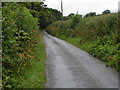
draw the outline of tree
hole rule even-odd
[[[55,21],[60,20],[62,19],[62,15],[61,12],[55,9],[49,8],[48,9],[46,4],[43,3],[45,2],[27,2],[25,3],[24,2],[20,3],[20,4],[28,8],[33,16],[36,18],[38,18],[40,28],[45,28],[50,24]]]
[[[75,30],[76,24],[77,26],[80,21],[82,17],[82,15],[77,14],[73,16],[72,19],[71,27],[73,30],[74,28]]]
[[[106,10],[101,13],[103,14],[108,14],[112,12],[110,10]]]
[[[68,16],[64,16],[63,19],[65,21],[69,19],[69,17]]]
[[[91,12],[89,13],[88,13],[84,16],[87,17],[96,16],[96,12]]]
[[[70,17],[70,18],[74,16],[76,14],[72,13],[67,16]]]

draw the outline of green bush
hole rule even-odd
[[[38,23],[37,19],[33,17],[27,8],[23,6],[21,6],[17,3],[3,3],[2,13],[3,17],[3,25],[2,29],[3,33],[2,32],[3,37],[2,46],[3,47],[2,49],[3,61],[2,59],[3,65],[3,79],[2,84],[3,82],[3,88],[14,88],[17,81],[15,79],[15,75],[12,73],[17,73],[17,68],[20,67],[21,63],[26,62],[26,60],[30,60],[29,59],[27,56],[29,53],[24,51],[29,47],[30,42],[33,40],[32,34],[33,36],[33,29],[37,30],[38,28]],[[23,56],[21,53],[24,53],[24,55],[26,54],[26,57],[24,59],[22,58]]]
[[[11,55],[11,57],[13,57],[23,50],[26,45],[30,39],[30,33],[32,29],[38,29],[37,23],[37,19],[33,18],[28,9],[24,7],[22,7],[16,3],[5,3],[5,5],[3,9],[3,55]]]
[[[76,26],[77,28],[78,23],[79,23],[82,16],[81,16],[77,14],[78,15],[75,15],[72,17],[71,28],[75,29]]]
[[[94,56],[104,61],[105,63],[106,61],[106,65],[116,68],[118,70],[120,70],[119,66],[120,67],[118,64],[120,57],[119,56],[120,50],[118,49],[118,45],[114,44],[114,41],[109,37],[102,37],[104,38],[99,38],[98,40],[94,42],[91,48],[90,53]]]

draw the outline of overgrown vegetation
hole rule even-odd
[[[60,20],[61,18],[61,14],[59,11],[45,7],[43,2],[3,2],[2,5],[2,14],[3,18],[2,22],[3,22],[2,30],[3,32],[2,36],[3,41],[2,45],[3,49],[2,53],[3,73],[3,77],[2,75],[3,80],[2,82],[3,86],[1,87],[6,88],[44,88],[46,79],[45,70],[45,50],[44,43],[39,30],[44,28],[51,23],[57,20]],[[57,14],[59,16],[54,16]]]
[[[45,88],[46,76],[46,67],[45,58],[46,60],[45,56],[46,58],[45,54],[46,56],[45,49],[43,39],[39,33],[38,31],[34,31],[35,35],[34,33],[34,38],[35,40],[33,41],[36,41],[36,44],[33,45],[35,45],[33,50],[28,49],[30,50],[28,51],[32,53],[32,55],[28,57],[31,57],[27,63],[24,63],[23,66],[23,70],[20,71],[20,70],[22,67],[20,69],[20,67],[18,68],[19,72],[16,74],[14,75],[17,77],[15,77],[17,81],[17,85],[14,87],[19,88]]]
[[[62,13],[61,15],[60,11],[50,8],[47,8],[46,5],[45,6],[43,2],[30,2],[24,3],[26,2],[23,2],[19,3],[19,4],[26,7],[30,10],[30,12],[34,17],[38,18],[40,28],[43,29],[48,25],[55,21],[63,19],[62,18]]]
[[[47,32],[48,32],[53,35],[63,39],[76,46],[88,52],[94,56],[105,62],[106,65],[109,66],[113,67],[117,70],[119,71],[120,69],[119,61],[120,59],[120,55],[119,57],[120,51],[120,39],[118,35],[118,14],[116,13],[110,13],[112,14],[107,14],[95,16],[96,15],[85,17],[81,17],[83,16],[76,14],[78,15],[72,15],[72,17],[63,21],[59,21],[54,23],[47,27]]]

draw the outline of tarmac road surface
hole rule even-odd
[[[47,80],[46,87],[49,88],[118,88],[118,74],[114,69],[107,67],[99,60],[90,55],[86,52],[81,50],[78,48],[62,40],[52,36],[48,34],[44,31],[43,34],[46,46],[47,58],[46,65],[47,63]]]

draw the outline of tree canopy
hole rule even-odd
[[[84,16],[87,17],[96,16],[96,12],[91,12],[89,13],[88,13]]]
[[[112,12],[110,10],[106,10],[101,13],[103,14],[108,14]]]

